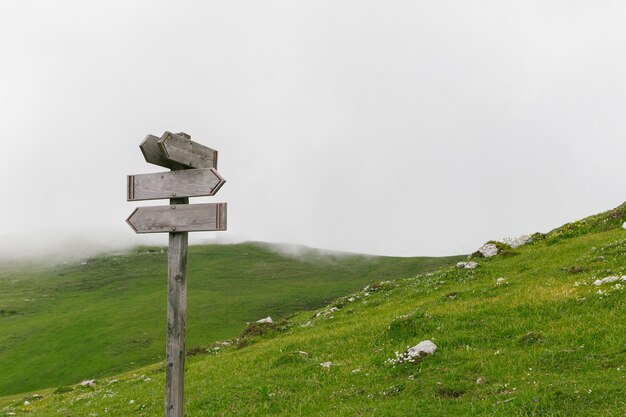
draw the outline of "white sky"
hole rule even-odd
[[[138,147],[145,134],[185,131],[195,140],[220,151],[218,169],[228,181],[216,197],[196,201],[228,201],[228,230],[218,237],[224,241],[255,240],[297,243],[330,249],[393,255],[440,255],[470,252],[489,239],[548,230],[565,222],[611,208],[626,200],[624,181],[626,177],[626,1],[612,1],[460,1],[278,0],[256,1],[0,1],[0,125],[2,129],[0,183],[6,201],[0,205],[0,249],[14,251],[52,248],[71,251],[91,243],[116,247],[143,242],[166,244],[166,235],[138,236],[123,222],[135,207],[152,203],[126,203],[126,175],[163,170],[145,163]],[[213,238],[215,233],[198,233],[194,242]]]

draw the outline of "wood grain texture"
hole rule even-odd
[[[187,271],[188,233],[184,232],[169,233],[168,262],[168,279],[166,353],[166,389],[164,407],[164,417],[183,417],[184,393],[184,372],[185,350],[187,292]],[[188,198],[170,199],[170,205],[184,206],[188,203]]]
[[[159,137],[152,135],[148,135],[142,142],[139,146],[142,153],[146,161],[146,162],[160,166],[172,169],[181,169],[186,168],[175,162],[171,161],[165,157],[165,155],[159,145],[158,146]]]
[[[216,170],[212,168],[207,169],[194,169],[148,174],[132,175],[128,176],[128,188],[127,201],[133,201],[183,197],[214,196],[226,181],[222,178]]]
[[[141,207],[136,209],[128,218],[127,222],[136,233],[190,232],[201,231],[222,231],[226,230],[226,225],[227,203],[208,203],[202,204],[187,205],[181,204],[162,206]]]
[[[184,136],[169,132],[165,132],[158,142],[163,153],[168,160],[172,161],[191,168],[217,168],[217,151],[195,142]]]

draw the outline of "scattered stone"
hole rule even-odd
[[[475,383],[478,384],[483,384],[485,383],[485,379],[482,377],[480,377],[476,379]]]
[[[259,320],[258,319],[256,323],[262,324],[266,323],[270,324],[274,324],[274,322],[270,316],[267,317]]]
[[[231,342],[227,341],[222,342],[222,345],[225,346],[230,346],[231,344]]]
[[[621,277],[614,276],[610,276],[602,279],[599,279],[593,282],[593,286],[594,285],[598,286],[606,283],[610,283],[618,281],[622,281],[626,282],[626,275]]]
[[[129,402],[129,404],[134,404],[135,402],[135,400],[131,399]]]
[[[85,380],[80,382],[79,385],[83,386],[87,386],[94,387],[96,386],[96,380],[94,379],[90,379],[92,380]]]
[[[524,245],[531,241],[531,237],[528,235],[521,235],[520,237],[516,238],[507,238],[503,239],[503,243],[507,244],[513,248],[516,248]]]
[[[407,353],[410,358],[427,356],[434,353],[438,347],[433,342],[429,340],[425,340],[412,347],[407,350]]]
[[[362,370],[358,368],[353,370],[350,372],[354,374],[356,373],[360,373],[361,371]]]
[[[330,314],[331,313],[339,311],[339,308],[335,307],[331,307],[329,310]]]
[[[486,244],[485,244],[480,248],[477,250],[485,257],[491,257],[497,255],[498,251],[498,249],[496,245],[492,243],[488,243]]]
[[[329,368],[334,365],[333,364],[333,363],[329,361],[330,362],[326,362],[320,363],[320,367],[321,366],[325,368]]]
[[[473,269],[477,267],[478,265],[478,263],[474,261],[471,261],[467,262],[458,262],[456,265],[457,268],[466,269]]]
[[[25,402],[24,400],[24,404],[25,406],[30,405],[30,402],[26,400]]]
[[[508,283],[505,278],[501,278],[503,277],[496,279],[496,284],[499,285],[506,284]]]
[[[86,263],[88,262],[84,261],[80,263],[82,264],[80,265],[84,265],[83,266],[88,264]]]
[[[351,297],[349,298],[348,299],[349,302],[354,302],[356,300],[355,297]]]
[[[299,354],[304,355],[308,355],[308,353],[304,351],[298,351]]]
[[[311,327],[313,325],[311,321],[309,321],[306,323],[301,325],[301,327]]]
[[[623,229],[626,229],[626,222],[624,222],[622,226]]]

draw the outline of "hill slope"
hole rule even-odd
[[[566,225],[546,235],[535,235],[533,243],[514,249],[508,249],[491,258],[479,258],[477,269],[443,268],[437,272],[367,287],[351,296],[340,298],[320,311],[298,313],[285,324],[263,328],[253,326],[231,345],[216,344],[188,360],[186,379],[186,416],[620,416],[625,414],[626,353],[625,296],[623,281],[594,285],[596,279],[626,274],[626,231],[620,227],[626,216],[626,204],[619,208],[595,218]],[[34,416],[161,416],[165,374],[160,364],[96,383],[96,387],[75,387],[71,393],[44,393],[44,398],[25,405],[22,398],[4,412]],[[427,339],[439,345],[435,353],[412,362],[398,363],[394,359],[408,347]]]
[[[97,258],[74,264],[53,267],[4,263],[0,268],[0,395],[15,393],[75,383],[83,379],[110,375],[158,361],[164,354],[165,338],[167,253],[161,248],[143,248],[131,253]],[[270,245],[248,243],[233,245],[191,246],[189,256],[188,287],[187,346],[191,348],[217,340],[236,336],[247,323],[269,315],[280,318],[299,310],[319,307],[340,295],[382,278],[396,278],[434,269],[440,265],[453,262],[458,258],[407,258],[375,257],[321,252],[300,247],[296,257],[279,255]]]

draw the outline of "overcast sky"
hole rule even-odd
[[[13,251],[52,248],[69,252],[92,243],[118,248],[145,242],[167,244],[167,235],[138,236],[123,222],[135,207],[155,204],[126,202],[126,175],[164,170],[146,163],[137,147],[146,135],[185,131],[196,141],[219,150],[219,171],[228,181],[217,196],[196,201],[228,201],[228,230],[218,237],[225,241],[254,240],[295,243],[330,249],[401,256],[469,253],[488,240],[547,230],[566,222],[617,206],[626,200],[626,3],[622,1],[504,1],[234,0],[222,1],[0,1],[0,124],[2,132],[0,187],[5,197],[0,207],[0,248]],[[197,233],[193,242],[215,239],[215,233]]]

